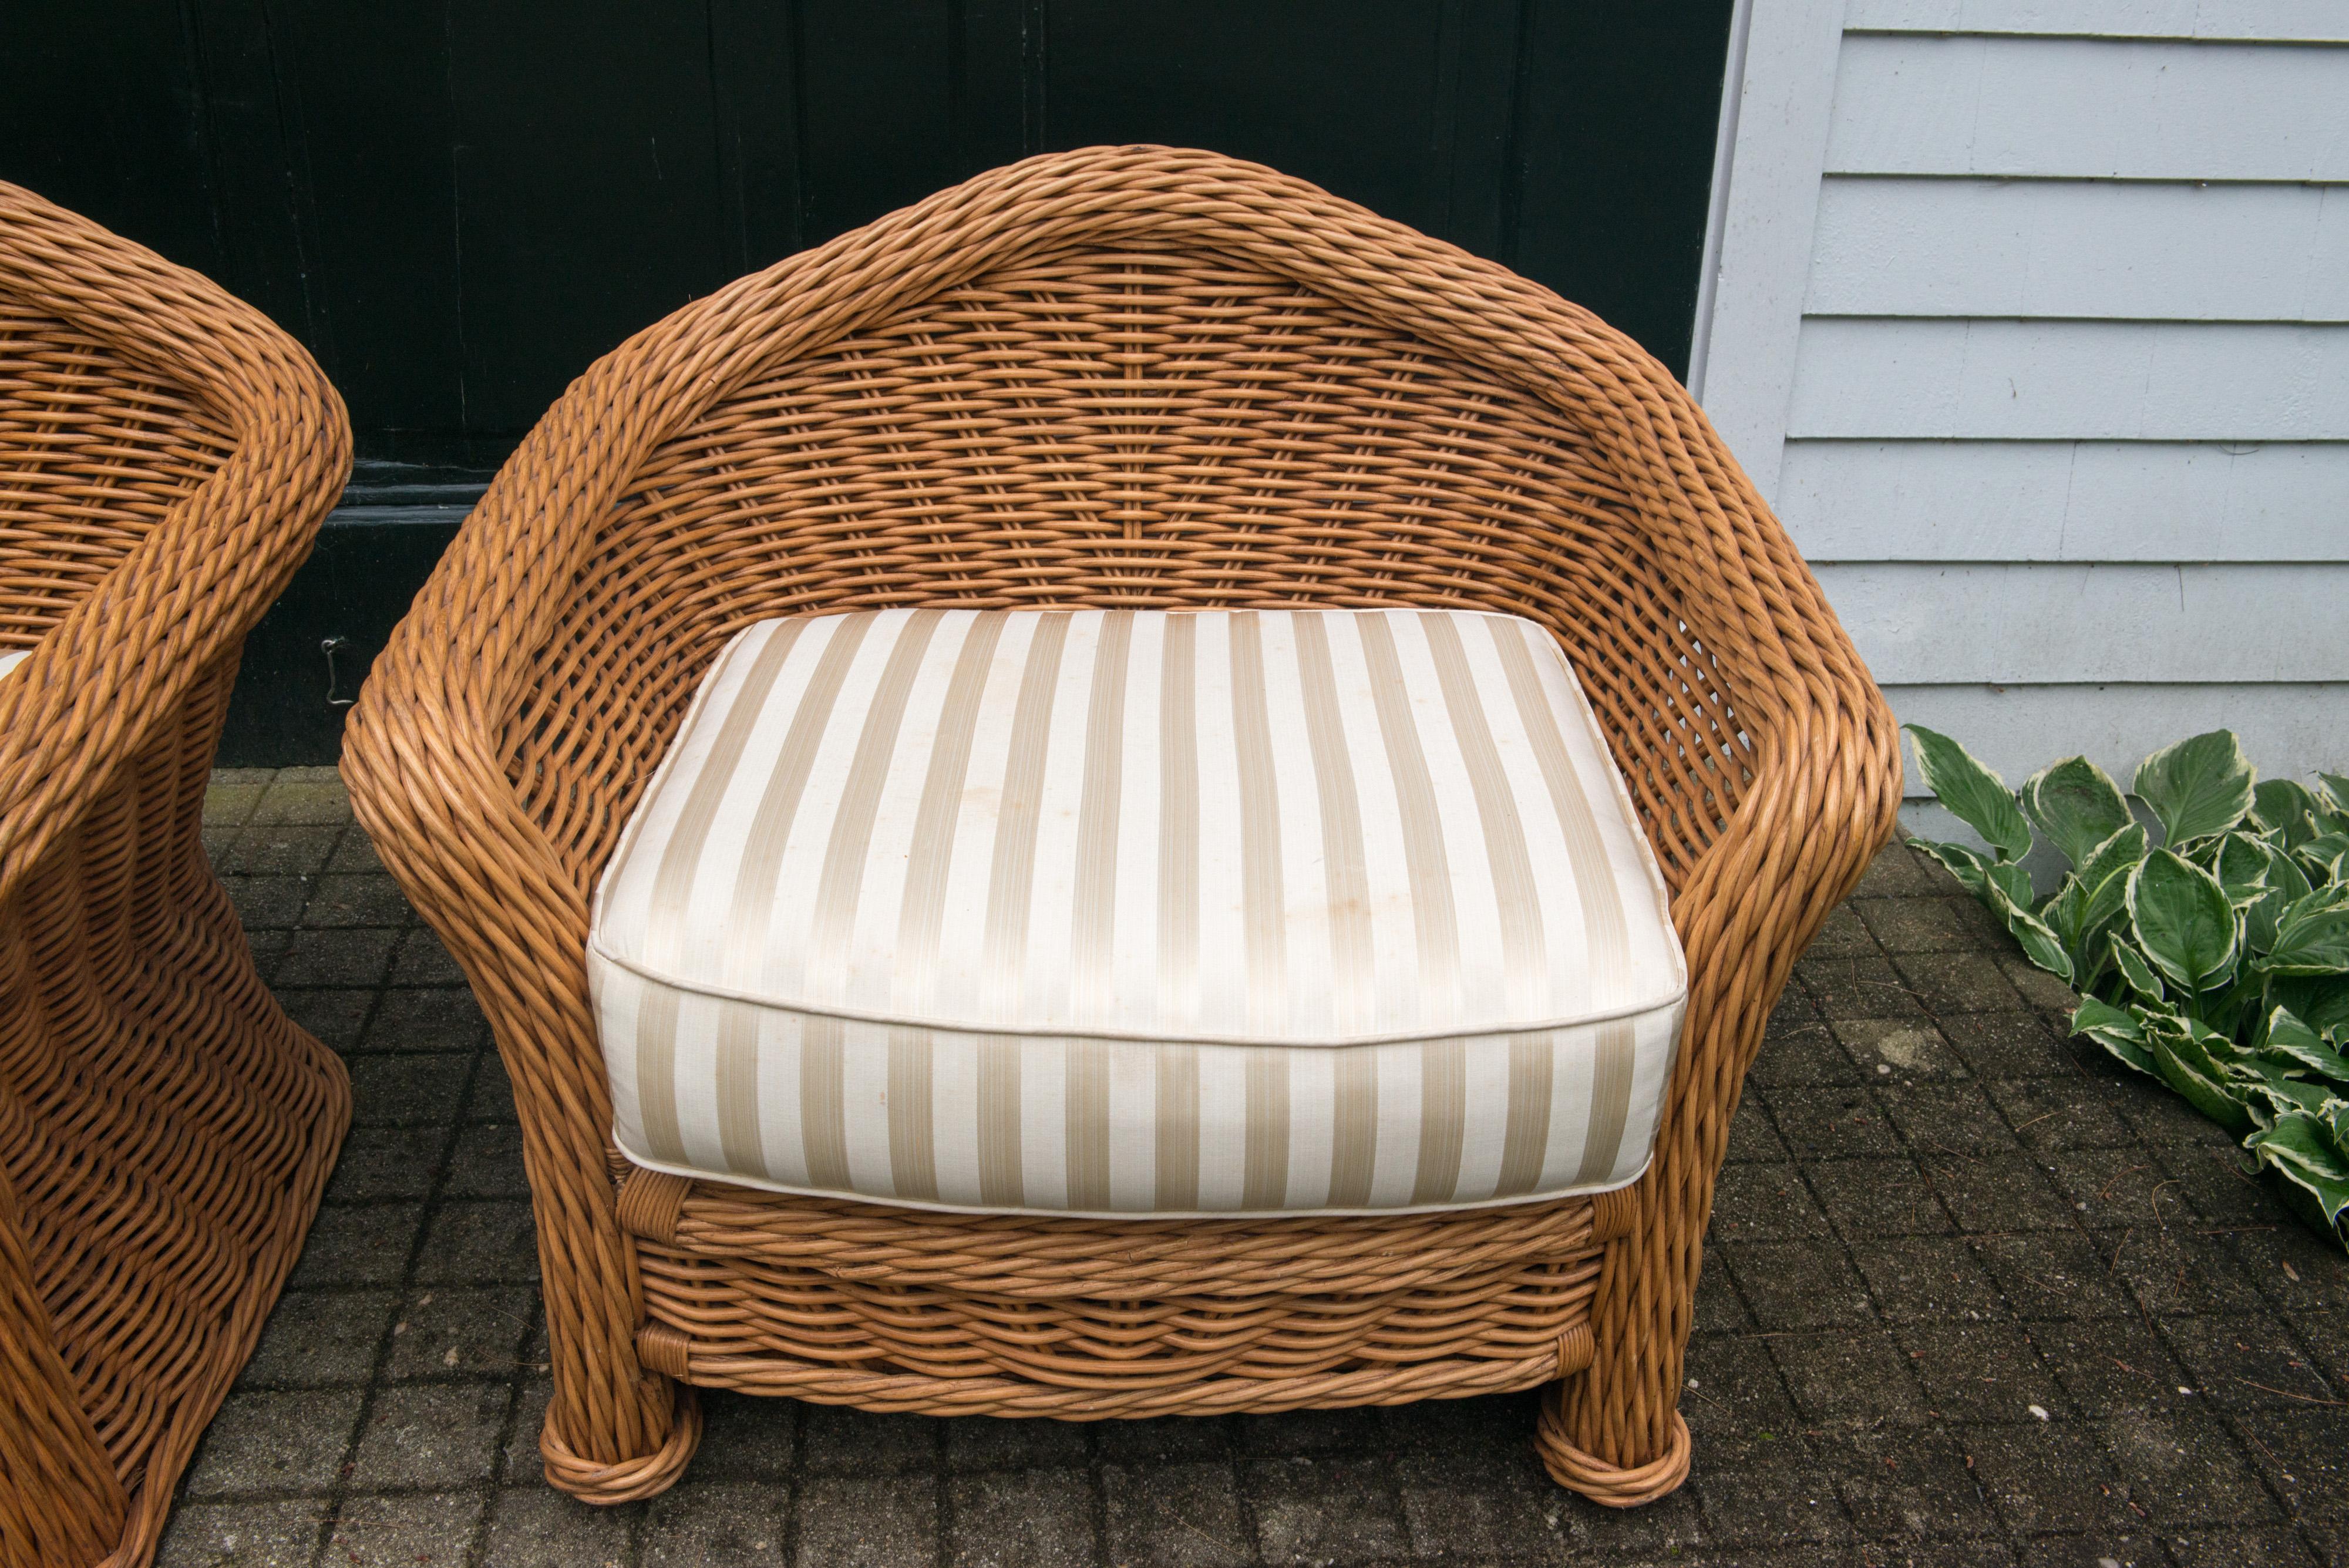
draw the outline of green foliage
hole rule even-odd
[[[2230,731],[2195,736],[2148,756],[2134,774],[2131,794],[2161,828],[2158,845],[2113,780],[2083,757],[2055,763],[2013,792],[1954,741],[1912,724],[1920,774],[1945,805],[1991,845],[1990,857],[1962,846],[1914,841],[1998,916],[2033,962],[2066,980],[2082,996],[2072,1027],[2128,1069],[2157,1078],[2240,1139],[2255,1166],[2275,1172],[2294,1210],[2349,1246],[2349,776],[2317,774],[2313,787],[2284,780],[2259,782]],[[2019,864],[2035,844],[2033,829],[2072,868],[2054,893],[2041,899]]]

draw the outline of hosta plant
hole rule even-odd
[[[2130,1069],[2159,1079],[2241,1140],[2254,1160],[2283,1178],[2285,1194],[2307,1220],[2349,1245],[2349,777],[2319,773],[2310,787],[2286,780],[2259,781],[2230,731],[2198,735],[2145,758],[2131,784],[2150,829],[2113,779],[2082,756],[2051,764],[2013,792],[1953,739],[1909,724],[1922,781],[1988,845],[1986,853],[1961,845],[1916,841],[2000,919],[2033,962],[2064,979],[2082,998],[2071,1026]],[[2041,898],[2020,863],[2042,839],[2064,857],[2070,870],[2052,894]]]

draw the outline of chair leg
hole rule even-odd
[[[567,1130],[576,1138],[585,1129],[539,1111],[547,1100],[518,1093],[533,1194],[554,1386],[539,1442],[547,1481],[558,1490],[592,1505],[616,1505],[657,1495],[678,1480],[697,1448],[703,1429],[699,1407],[691,1388],[646,1367],[635,1344],[643,1312],[634,1241],[618,1228],[614,1190],[598,1138],[590,1147],[565,1147],[550,1158],[548,1146]]]
[[[1595,1351],[1588,1369],[1544,1389],[1536,1440],[1537,1452],[1554,1480],[1607,1507],[1630,1508],[1656,1501],[1676,1490],[1688,1477],[1692,1454],[1690,1433],[1677,1408],[1699,1259],[1702,1220],[1692,1229],[1658,1214],[1660,1179],[1670,1174],[1661,1152],[1657,1168],[1626,1196],[1637,1207],[1626,1234],[1609,1247],[1591,1322]]]

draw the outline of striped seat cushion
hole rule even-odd
[[[5,678],[18,665],[30,657],[30,649],[16,649],[0,651],[0,678]]]
[[[588,958],[620,1148],[642,1166],[765,1188],[958,1209],[1097,1214],[1333,1212],[1447,1208],[1602,1189],[1634,1179],[1649,1159],[1678,1033],[1686,977],[1660,876],[1588,706],[1552,639],[1529,621],[1464,612],[990,612],[921,609],[778,619],[743,631],[719,658],[604,875]]]

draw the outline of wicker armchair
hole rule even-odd
[[[347,1080],[337,1059],[288,1022],[264,989],[199,839],[200,810],[243,637],[304,557],[349,467],[349,431],[338,399],[305,352],[264,318],[209,282],[29,193],[0,183],[0,1564],[144,1564],[153,1553],[179,1476],[254,1345],[305,1237],[348,1120]]]
[[[1889,830],[1899,779],[1890,719],[1810,575],[1686,393],[1646,353],[1591,317],[1505,271],[1267,170],[1202,152],[1141,147],[1050,155],[987,174],[692,304],[590,368],[500,474],[379,663],[355,714],[343,767],[383,858],[459,959],[489,1012],[516,1089],[535,1205],[556,1387],[541,1444],[552,1483],[594,1502],[649,1496],[675,1480],[699,1436],[695,1385],[898,1410],[1077,1418],[1388,1403],[1547,1386],[1539,1449],[1558,1480],[1606,1503],[1638,1504],[1678,1486],[1690,1455],[1676,1405],[1703,1229],[1742,1077],[1792,961]],[[634,1168],[617,1156],[584,954],[595,883],[701,679],[728,637],[762,617],[909,604],[1005,607],[1424,606],[1505,610],[1549,628],[1581,676],[1662,866],[1693,981],[1656,1159],[1637,1186],[1594,1199],[1381,1218],[1197,1221],[950,1214],[784,1195]]]

